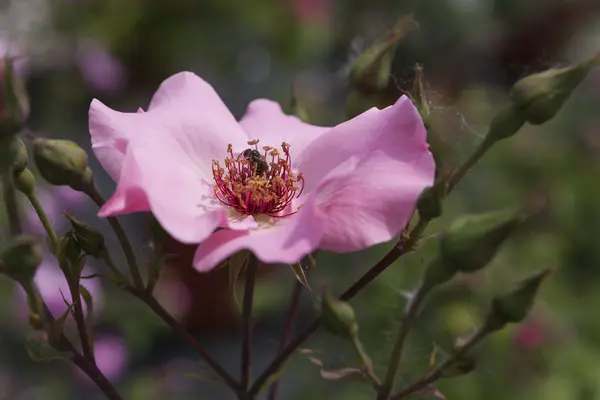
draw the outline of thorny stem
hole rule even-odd
[[[31,299],[28,303],[32,313],[42,318],[43,328],[48,336],[49,340],[49,345],[59,351],[66,351],[70,353],[70,360],[76,365],[93,381],[109,400],[123,400],[123,399],[112,384],[103,374],[97,366],[94,359],[89,359],[82,355],[78,351],[65,335],[62,332],[57,339],[53,339],[51,329],[55,321],[47,306],[40,295],[32,281],[28,282],[22,282],[21,284],[27,295]]]
[[[401,256],[411,251],[428,224],[428,220],[420,219],[407,236],[401,239],[377,264],[370,269],[357,281],[340,296],[340,299],[346,301],[353,297],[372,281]],[[320,327],[320,319],[316,318],[313,322],[290,343],[267,367],[263,373],[259,376],[250,389],[250,394],[257,394],[266,381],[281,368],[284,363],[302,343],[303,343]]]
[[[295,279],[294,287],[290,303],[287,313],[280,345],[277,354],[281,354],[289,341],[299,307],[303,291],[303,286],[301,282]],[[268,396],[268,400],[276,400],[278,388],[278,381],[275,381],[271,387]]]
[[[227,386],[237,392],[239,388],[239,384],[231,376],[207,351],[194,337],[190,332],[167,312],[154,297],[143,289],[141,290],[129,287],[125,289],[142,301],[174,331],[181,335],[195,350],[200,357],[205,360],[210,367],[217,373]]]
[[[107,219],[113,230],[123,250],[135,287],[142,290],[144,286],[143,282],[131,244],[124,230],[116,217],[108,217]],[[105,201],[94,185],[90,185],[89,187],[86,187],[85,193],[100,207],[104,205]]]
[[[12,168],[7,168],[2,175],[3,179],[2,185],[3,187],[3,196],[8,218],[10,234],[14,236],[18,235],[22,233],[19,215],[18,205],[16,199],[16,191],[14,185],[12,173]]]
[[[74,309],[73,315],[80,340],[83,353],[83,357],[91,362],[95,360],[94,354],[88,334],[85,323],[81,301],[79,286],[79,277],[72,277],[66,269],[62,269],[67,277],[68,285]]]
[[[29,201],[37,215],[45,230],[49,240],[50,244],[51,252],[53,253],[56,251],[58,243],[58,239],[55,231],[39,199],[34,192],[31,196],[27,196]]]
[[[255,283],[258,260],[252,253],[250,256],[247,266],[243,301],[242,308],[242,341],[241,364],[241,380],[240,384],[241,388],[245,393],[247,391],[250,379],[251,367],[251,350],[252,328],[252,311]]]
[[[405,388],[394,394],[388,399],[393,400],[401,400],[405,399],[419,391],[425,388],[429,385],[442,377],[445,369],[458,359],[466,354],[477,344],[490,333],[495,330],[489,325],[484,325],[463,345],[456,350],[449,358],[433,370]]]
[[[378,393],[377,400],[387,400],[392,389],[396,373],[397,372],[406,340],[414,319],[427,292],[420,288],[413,298],[409,302],[393,348],[384,382]]]

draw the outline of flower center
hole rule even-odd
[[[226,205],[230,206],[240,213],[247,215],[266,214],[273,217],[282,217],[294,214],[297,210],[281,215],[291,204],[293,200],[301,195],[304,188],[304,181],[302,173],[294,174],[291,167],[290,145],[284,142],[281,146],[283,154],[276,148],[264,145],[262,154],[258,149],[258,140],[254,140],[247,143],[255,148],[248,148],[236,157],[233,153],[232,144],[228,145],[227,151],[228,155],[224,160],[225,168],[221,168],[219,160],[213,160],[213,175],[215,182],[214,190],[217,199]]]

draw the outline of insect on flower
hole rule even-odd
[[[254,171],[254,175],[257,176],[264,175],[268,175],[269,171],[269,164],[264,156],[260,154],[259,150],[247,148],[242,154],[245,159],[252,165]]]

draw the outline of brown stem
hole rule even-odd
[[[163,308],[153,296],[143,290],[139,291],[133,288],[128,288],[127,290],[142,301],[151,308],[154,313],[158,316],[174,331],[181,335],[195,350],[200,357],[205,360],[210,367],[216,372],[225,383],[229,387],[237,392],[240,386],[223,367],[215,360],[201,344],[197,342],[193,335],[189,332]]]
[[[401,239],[383,258],[340,296],[340,299],[345,301],[350,299],[378,276],[402,255],[412,250],[417,241],[427,226],[430,221],[419,219],[418,223],[411,231],[406,238]],[[267,367],[263,373],[259,376],[250,389],[250,394],[257,394],[266,381],[275,373],[280,369],[289,356],[317,330],[320,325],[320,320],[318,317],[286,347]]]
[[[123,399],[110,382],[102,373],[96,365],[95,363],[90,361],[73,349],[71,358],[72,362],[78,366],[102,391],[108,399],[113,400],[123,400]]]
[[[449,367],[453,362],[463,356],[469,351],[485,337],[494,330],[488,326],[484,326],[475,333],[464,345],[460,347],[445,361],[433,370],[420,378],[412,384],[392,395],[389,399],[392,400],[402,400],[407,398],[419,391],[425,388],[442,377],[445,369]]]
[[[426,293],[424,290],[419,289],[414,298],[410,300],[393,348],[384,382],[381,387],[378,393],[377,400],[387,400],[393,387],[394,379],[400,363],[404,346],[414,319],[421,305]]]
[[[240,384],[243,391],[247,390],[249,385],[251,369],[251,348],[252,326],[252,311],[255,283],[258,261],[255,256],[251,254],[247,265],[246,274],[244,294],[242,308],[242,341],[241,364],[241,380]]]
[[[281,354],[289,341],[299,307],[303,291],[303,285],[296,279],[290,303],[284,324],[284,328],[280,345],[277,355]],[[271,387],[268,396],[268,400],[276,400],[277,396],[278,386],[279,381],[275,381]]]
[[[95,358],[86,326],[81,301],[78,278],[73,279],[69,276],[67,276],[68,284],[74,309],[73,315],[80,340],[83,353],[83,357],[91,362],[94,362]]]
[[[16,191],[14,185],[12,173],[12,168],[7,168],[5,173],[3,175],[3,196],[8,218],[10,234],[14,236],[21,234],[22,232],[20,221],[18,205],[16,198]]]
[[[107,219],[113,230],[123,250],[135,287],[141,290],[144,286],[139,270],[133,249],[125,232],[120,223],[116,217],[108,217]],[[86,188],[85,193],[101,208],[106,202],[95,186],[92,185]]]

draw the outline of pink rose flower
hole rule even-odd
[[[303,123],[296,117],[285,115],[277,103],[262,99],[253,101],[238,123],[211,86],[193,73],[181,72],[164,81],[152,99],[147,112],[128,113],[116,112],[95,99],[90,106],[90,130],[93,150],[105,169],[117,183],[116,190],[98,213],[102,217],[150,210],[169,234],[182,243],[199,245],[193,262],[198,271],[209,270],[236,251],[249,248],[264,263],[294,263],[317,248],[338,252],[356,251],[390,240],[404,228],[410,219],[421,191],[433,183],[435,165],[426,141],[426,129],[413,103],[404,95],[393,105],[381,110],[373,108],[350,120],[334,127],[321,127]]]

